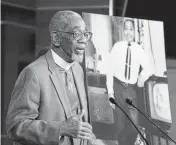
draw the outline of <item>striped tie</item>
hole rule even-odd
[[[129,42],[128,45],[126,56],[125,70],[125,77],[128,81],[130,79],[131,69],[131,52],[130,48],[131,44]]]

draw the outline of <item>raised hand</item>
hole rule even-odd
[[[77,138],[85,140],[90,140],[92,137],[92,127],[89,123],[83,122],[81,121],[84,114],[84,110],[82,109],[81,113],[78,115],[76,115],[72,116],[62,123],[60,133],[61,136],[67,136],[75,138]]]

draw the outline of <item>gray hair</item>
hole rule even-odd
[[[50,33],[53,31],[54,31],[58,30],[63,29],[69,25],[69,23],[73,17],[76,19],[78,19],[83,20],[81,16],[77,13],[73,11],[67,10],[63,10],[65,11],[59,11],[56,13],[54,15],[51,20],[49,25],[49,29]]]

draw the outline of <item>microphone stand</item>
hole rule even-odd
[[[145,139],[146,144],[149,145],[148,141],[146,139],[143,135],[139,130],[137,127],[128,115],[116,102],[113,98],[109,98],[109,101],[117,106],[126,116],[135,128],[139,134],[140,134],[143,139],[144,141]]]
[[[141,114],[152,124],[158,129],[171,140],[176,144],[176,141],[174,140],[168,135],[157,125],[152,121],[142,112],[134,105],[133,104],[131,100],[127,99],[126,98],[126,103],[133,107]]]

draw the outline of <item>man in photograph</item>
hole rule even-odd
[[[134,123],[139,127],[138,122],[138,114],[136,110],[128,105],[127,106],[126,100],[127,98],[131,100],[135,106],[136,104],[137,106],[136,98],[137,100],[136,88],[139,87],[143,87],[145,82],[149,77],[152,73],[149,62],[148,58],[143,48],[138,44],[134,42],[135,35],[135,31],[134,22],[132,19],[127,19],[124,21],[123,28],[123,32],[125,39],[125,41],[116,42],[114,45],[110,54],[108,68],[107,78],[106,82],[108,93],[109,98],[114,98],[120,107],[122,107],[124,111],[128,114]],[[114,109],[115,116],[115,124],[117,128],[119,145],[130,145],[134,144],[135,141],[137,136],[137,133],[135,129],[129,121],[123,112],[117,107],[115,107],[112,103],[111,105],[115,110]],[[140,72],[140,68],[141,66],[142,70]]]
[[[85,48],[86,48],[87,43],[91,37],[92,33],[87,31],[85,23],[79,14],[72,11],[58,11],[52,18],[49,25],[49,29],[51,38],[51,44],[50,49],[36,60],[23,69],[16,82],[13,90],[9,107],[6,120],[6,126],[9,137],[14,141],[14,145],[60,145],[81,145],[94,144],[95,137],[92,131],[92,127],[89,123],[87,98],[84,83],[84,76],[82,68],[79,63],[82,61]]]

